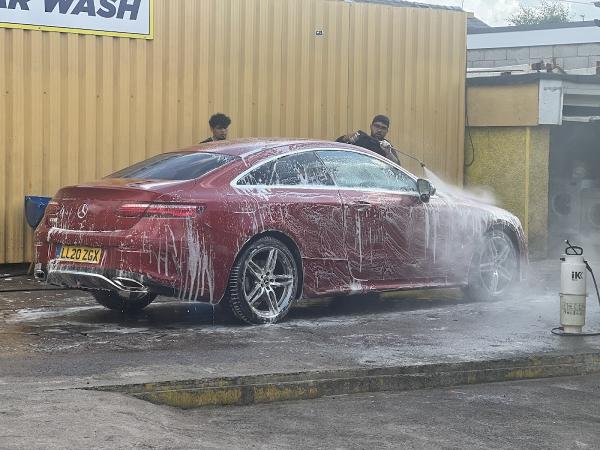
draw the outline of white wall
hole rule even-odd
[[[468,50],[477,49],[511,48],[577,44],[594,43],[600,43],[600,27],[596,26],[588,26],[590,27],[565,28],[545,30],[513,31],[493,33],[469,34],[467,41],[467,46]]]

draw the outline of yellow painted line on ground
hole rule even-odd
[[[575,355],[548,355],[508,360],[473,361],[393,367],[345,369],[328,371],[280,374],[268,374],[253,376],[179,381],[130,385],[95,387],[90,389],[126,394],[154,403],[187,409],[209,406],[244,405],[285,401],[314,399],[327,396],[377,392],[391,392],[530,379],[584,375],[600,372],[600,353]]]

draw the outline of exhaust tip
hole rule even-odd
[[[145,293],[149,290],[144,285],[136,280],[128,278],[121,277],[117,277],[111,280],[114,284],[121,288],[124,291],[134,293]]]

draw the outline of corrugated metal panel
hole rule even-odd
[[[455,149],[464,144],[464,90],[466,18],[462,13],[451,13],[447,11],[355,4],[351,9],[351,28],[350,47],[351,60],[349,108],[350,112],[349,129],[368,126],[369,118],[378,113],[388,114],[392,121],[390,139],[397,147],[425,161],[429,167],[455,182],[462,182],[463,170],[463,154]],[[421,175],[418,164],[404,158],[407,167],[415,173]]]
[[[0,263],[25,261],[30,257],[31,236],[23,217],[23,195],[53,195],[61,186],[98,178],[151,155],[195,143],[208,135],[207,119],[215,111],[227,112],[233,119],[232,137],[261,136],[287,136],[331,138],[358,128],[366,129],[374,113],[388,113],[392,119],[391,142],[429,162],[432,168],[453,181],[462,180],[466,15],[460,12],[312,0],[156,0],[155,40],[149,41],[20,30],[0,29],[0,138]],[[316,30],[323,30],[324,36],[315,36]]]

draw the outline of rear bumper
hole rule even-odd
[[[208,237],[201,239],[196,236],[204,236],[204,230],[185,230],[185,221],[171,223],[171,227],[149,225],[143,230],[133,229],[126,232],[79,232],[71,230],[45,229],[41,227],[36,230],[35,261],[38,265],[38,279],[54,285],[78,289],[103,290],[122,292],[148,292],[177,297],[183,300],[218,303],[224,295],[225,280],[219,280],[219,285],[215,287],[215,279],[218,272],[214,269],[215,251]],[[103,249],[100,264],[57,260],[57,250],[63,245]],[[192,231],[194,239],[187,239]]]
[[[142,294],[148,293],[148,287],[133,278],[121,276],[112,278],[100,273],[87,272],[75,269],[71,269],[63,268],[49,271],[45,277],[45,281],[50,284],[60,286],[76,287],[88,289],[93,289],[115,291]],[[43,272],[40,268],[40,272],[36,268],[36,275]]]
[[[174,296],[178,295],[178,291],[171,287],[163,285],[158,282],[138,273],[111,270],[93,269],[64,265],[36,263],[34,274],[37,281],[56,286],[86,290],[101,290],[118,292],[122,293],[139,294],[153,293],[163,295]]]

